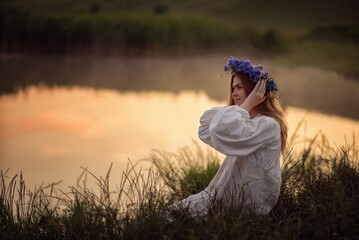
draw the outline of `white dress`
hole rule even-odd
[[[258,115],[254,118],[250,119],[249,113],[237,105],[232,106],[218,107],[205,111],[200,120],[200,125],[198,133],[201,140],[226,156],[223,163],[214,177],[207,187],[202,191],[196,194],[192,195],[173,205],[173,207],[188,207],[192,214],[205,214],[211,201],[215,198],[225,200],[232,198],[239,193],[244,205],[249,207],[257,213],[266,214],[272,209],[278,200],[281,184],[280,155],[281,144],[280,127],[277,121],[270,117],[262,115]]]

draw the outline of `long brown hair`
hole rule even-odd
[[[281,129],[281,151],[283,154],[286,147],[287,141],[287,130],[288,132],[287,124],[284,118],[283,110],[279,102],[276,98],[271,97],[270,98],[266,92],[266,97],[265,101],[259,104],[256,108],[261,114],[274,118],[279,124]],[[237,76],[241,79],[244,90],[247,96],[251,93],[255,86],[255,83],[252,82],[248,74],[240,72],[232,75],[230,83],[229,105],[235,105],[234,101],[232,97],[233,87],[233,81],[235,76]]]

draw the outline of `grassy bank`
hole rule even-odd
[[[119,52],[119,53],[135,51],[142,53],[149,51],[154,51],[162,49],[162,51],[174,50],[178,48],[185,51],[189,51],[195,49],[207,49],[222,41],[231,38],[233,33],[230,29],[223,25],[217,23],[209,18],[203,16],[187,14],[177,15],[164,15],[119,13],[117,14],[99,14],[95,15],[85,14],[73,16],[34,16],[25,12],[21,12],[16,10],[6,9],[3,14],[1,42],[2,52],[20,52],[25,51],[51,53],[68,53],[90,51],[96,52],[97,51],[113,53]]]
[[[118,181],[119,191],[110,192],[109,180],[110,168],[106,177],[96,177],[86,169],[80,177],[77,184],[66,191],[62,191],[54,185],[44,186],[35,191],[28,191],[22,175],[8,176],[5,171],[1,173],[0,196],[0,239],[355,239],[359,233],[359,181],[358,152],[354,145],[333,149],[323,142],[310,141],[306,149],[298,155],[289,150],[282,166],[283,183],[279,200],[274,209],[266,216],[256,215],[244,209],[238,198],[233,197],[230,203],[225,204],[214,200],[207,216],[194,218],[184,209],[170,213],[171,222],[164,210],[165,206],[203,188],[213,176],[218,168],[220,159],[218,155],[209,150],[203,150],[199,146],[182,148],[176,153],[154,151],[148,159],[155,165],[151,171],[143,171],[131,165]],[[99,194],[86,187],[88,177],[94,178],[99,185]]]
[[[310,1],[279,1],[258,0],[252,3],[238,0],[228,0],[221,3],[214,1],[188,1],[168,3],[160,1],[68,1],[47,1],[39,0],[32,2],[18,0],[11,3],[4,1],[0,6],[0,53],[27,53],[58,54],[87,53],[140,55],[197,54],[219,51],[239,53],[243,56],[252,56],[270,58],[283,65],[304,65],[318,67],[339,72],[358,79],[359,67],[355,64],[359,59],[359,27],[357,23],[355,11],[359,5],[349,1],[341,2],[336,0],[326,3],[314,3]]]

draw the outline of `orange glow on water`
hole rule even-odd
[[[197,140],[197,130],[200,117],[204,110],[216,106],[224,105],[225,103],[212,100],[204,93],[184,92],[177,94],[161,92],[120,92],[77,88],[56,88],[50,89],[33,87],[22,93],[12,96],[1,96],[0,101],[0,146],[1,170],[11,169],[10,173],[14,174],[22,170],[29,187],[63,180],[63,186],[75,185],[77,176],[81,173],[81,166],[86,167],[96,175],[104,175],[113,161],[114,165],[112,175],[115,182],[119,179],[121,172],[125,169],[129,158],[134,162],[147,156],[152,149],[161,149],[174,152],[184,145],[190,145],[193,139]],[[305,117],[305,124],[298,134],[312,138],[320,129],[330,141],[339,145],[345,143],[345,136],[351,140],[353,133],[358,142],[359,130],[359,121],[307,111],[303,109],[288,107],[286,111],[286,117],[289,124],[289,134],[292,134],[299,121]]]

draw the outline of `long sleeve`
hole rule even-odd
[[[203,114],[200,119],[200,126],[198,130],[198,135],[201,140],[205,143],[212,147],[214,147],[213,146],[210,139],[209,127],[211,122],[213,118],[218,112],[221,108],[222,107],[215,107],[209,110],[206,110]]]
[[[211,199],[228,199],[240,193],[244,204],[258,213],[262,214],[266,214],[273,208],[277,201],[280,193],[281,180],[280,161],[279,162],[281,141],[280,134],[280,124],[274,119],[264,115],[259,115],[250,120],[249,112],[236,105],[213,108],[204,112],[200,119],[200,126],[198,132],[200,139],[223,154],[227,155],[213,179],[205,189],[198,193],[189,196],[172,207],[177,208],[181,206],[188,207],[192,214],[206,214]]]
[[[220,108],[210,121],[208,130],[209,136],[209,140],[206,133],[205,142],[216,149],[218,151],[228,156],[246,156],[262,148],[268,144],[280,144],[280,128],[278,123],[272,118],[265,116],[260,116],[250,119],[249,113],[245,110],[236,105]],[[207,120],[205,124],[209,124]]]

